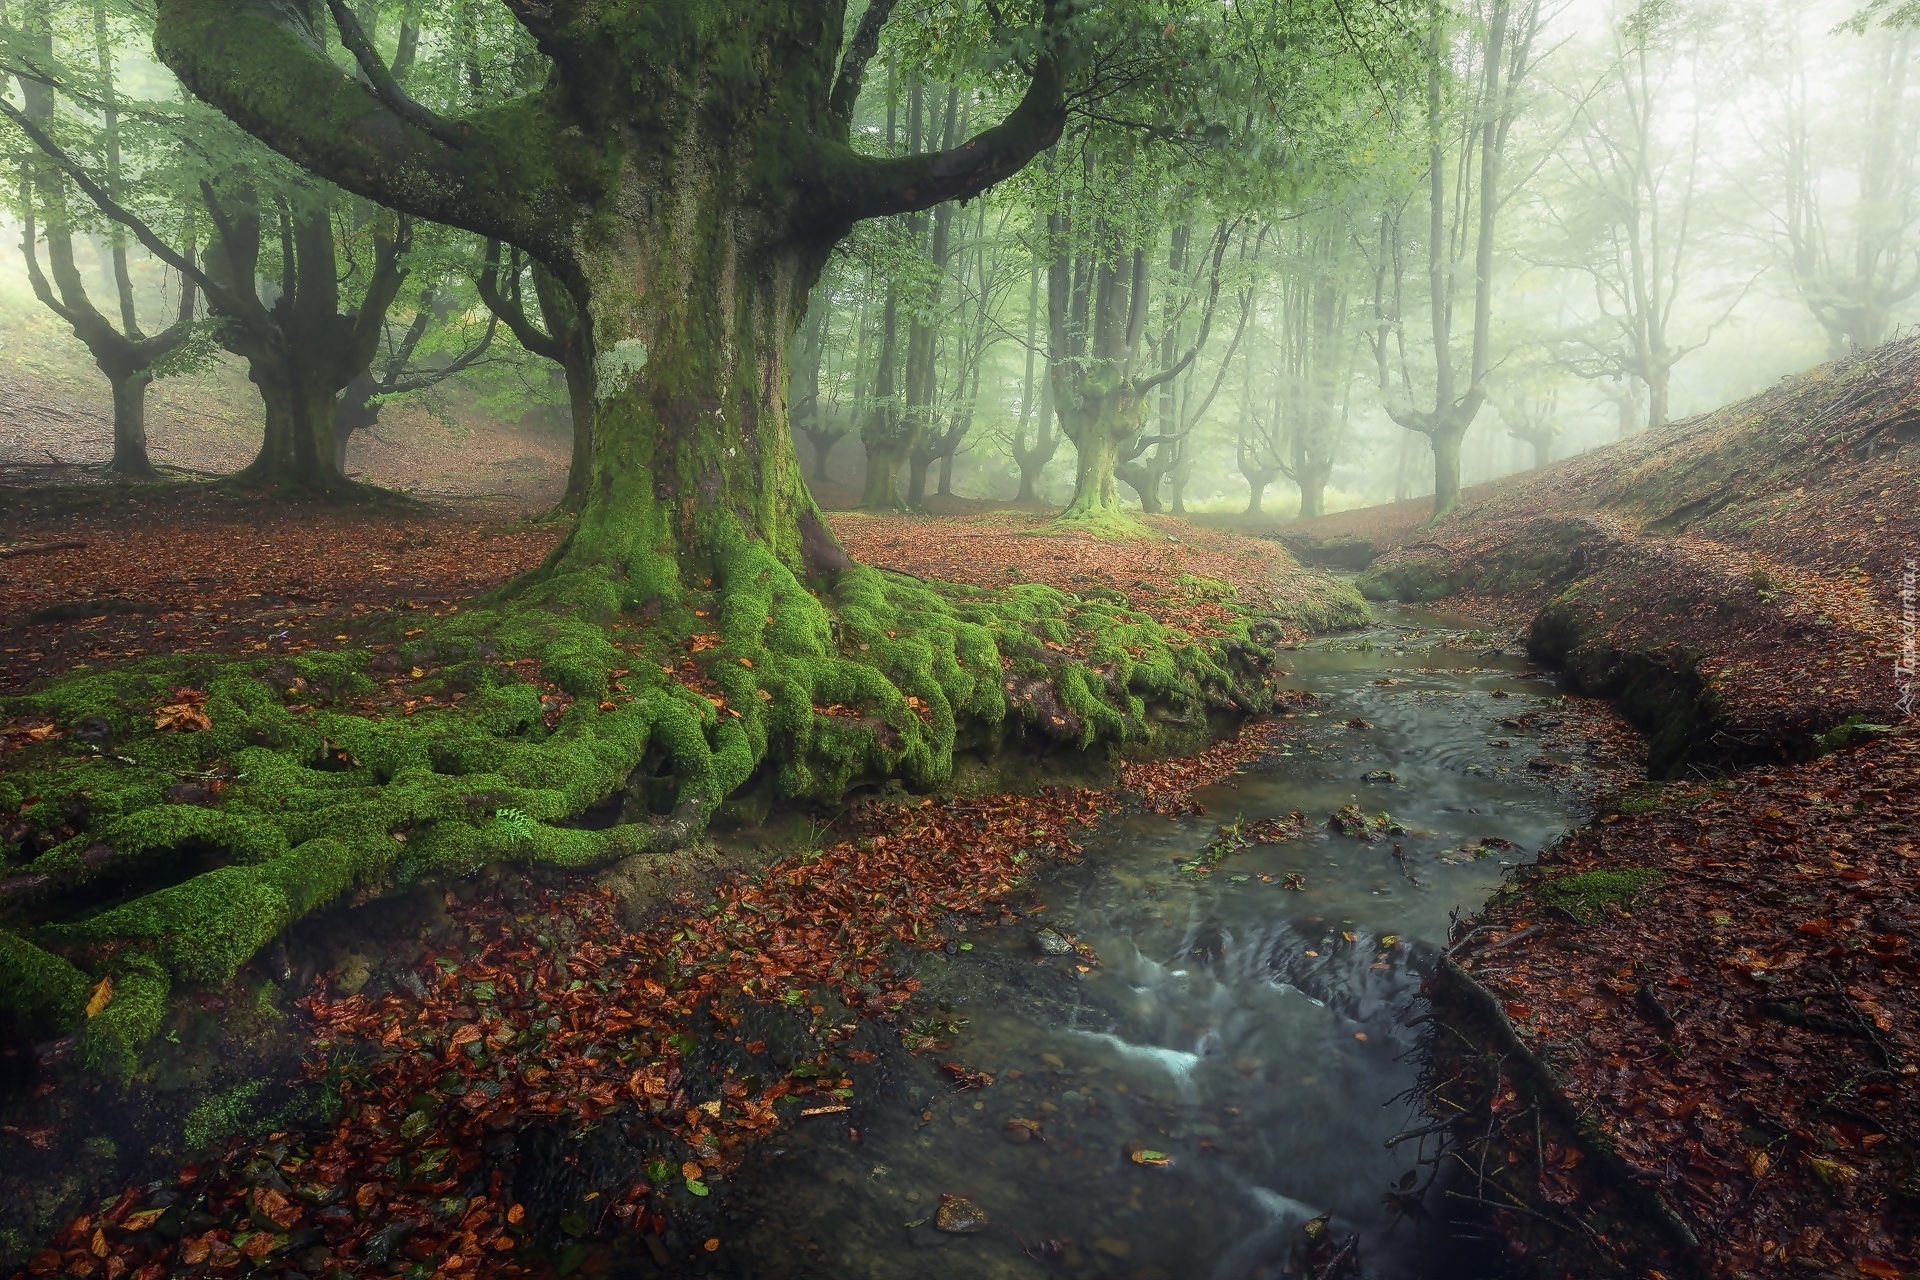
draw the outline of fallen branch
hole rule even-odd
[[[0,559],[47,553],[68,549],[83,549],[88,545],[84,540],[71,539],[37,543],[21,543],[8,546],[0,546]]]

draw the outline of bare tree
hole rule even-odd
[[[1504,200],[1502,167],[1511,130],[1521,107],[1521,88],[1537,65],[1536,46],[1544,24],[1543,0],[1474,0],[1464,12],[1433,0],[1427,17],[1428,55],[1426,98],[1428,225],[1424,249],[1428,270],[1428,300],[1434,370],[1429,409],[1414,408],[1411,402],[1388,407],[1394,422],[1431,440],[1435,467],[1434,519],[1449,513],[1460,501],[1460,444],[1487,397],[1486,379],[1490,368],[1495,229]],[[1471,248],[1472,316],[1464,386],[1455,351],[1455,308]]]
[[[1597,313],[1588,324],[1572,329],[1556,343],[1563,367],[1587,379],[1633,379],[1644,388],[1645,425],[1652,428],[1668,421],[1672,371],[1682,359],[1705,344],[1745,289],[1690,343],[1674,337],[1676,307],[1701,256],[1705,108],[1699,82],[1703,27],[1665,0],[1639,0],[1633,9],[1614,22],[1609,60],[1600,85],[1575,105],[1576,132],[1557,156],[1567,182],[1559,197],[1545,201],[1565,251],[1554,264],[1587,276]]]
[[[1920,177],[1920,103],[1910,91],[1916,39],[1911,28],[1870,27],[1858,36],[1858,68],[1842,128],[1823,130],[1810,97],[1804,48],[1791,32],[1786,39],[1784,56],[1771,68],[1781,109],[1770,140],[1777,190],[1761,202],[1774,221],[1774,242],[1805,305],[1826,332],[1833,355],[1877,346],[1889,336],[1897,308],[1920,291],[1920,204],[1916,199],[1916,179]]]

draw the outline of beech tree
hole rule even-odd
[[[1426,23],[1425,102],[1427,221],[1422,249],[1427,269],[1427,302],[1433,371],[1423,408],[1411,401],[1389,405],[1390,414],[1401,427],[1428,437],[1433,451],[1435,478],[1434,519],[1451,512],[1459,503],[1461,443],[1487,398],[1491,360],[1495,235],[1499,212],[1508,195],[1503,168],[1511,132],[1521,110],[1521,89],[1536,67],[1544,16],[1541,0],[1474,0],[1458,12],[1441,0],[1433,0]],[[1465,267],[1472,281],[1465,369],[1456,350],[1456,304],[1462,301]]]
[[[113,436],[109,472],[124,479],[147,480],[159,475],[148,454],[145,412],[147,389],[170,360],[190,359],[197,299],[193,275],[182,275],[172,321],[155,334],[143,330],[125,228],[101,218],[85,198],[75,201],[68,177],[37,148],[29,148],[22,158],[17,212],[22,220],[21,249],[30,285],[37,299],[71,328],[110,385],[113,408]],[[17,38],[22,116],[46,137],[54,128],[63,86],[80,100],[81,110],[65,112],[59,128],[88,135],[84,141],[101,158],[100,186],[117,200],[128,201],[121,103],[116,83],[116,33],[103,0],[95,0],[73,51],[92,55],[78,65],[63,65],[56,55],[53,16],[45,5],[29,5]],[[105,232],[117,321],[94,303],[75,252],[75,235],[91,226]],[[149,189],[147,204],[162,206],[170,221],[169,240],[189,262],[194,257],[195,222],[191,203]],[[48,264],[43,270],[38,247],[44,236]]]
[[[408,94],[348,7],[275,6],[248,0],[167,0],[158,7],[156,51],[194,92],[309,171],[396,210],[516,244],[547,264],[573,293],[587,320],[595,371],[594,473],[578,523],[552,564],[653,595],[686,573],[708,578],[721,545],[740,535],[763,542],[790,572],[834,570],[847,563],[804,486],[787,432],[787,348],[829,251],[856,221],[969,198],[1014,171],[1057,137],[1065,118],[1065,31],[1056,0],[1046,2],[1031,29],[1009,35],[1008,55],[1031,68],[1025,94],[1007,118],[950,149],[888,158],[861,155],[848,141],[853,108],[893,3],[876,0],[849,34],[841,4],[626,3],[606,5],[505,3],[551,68],[542,88],[453,115],[433,111]],[[342,69],[325,52],[335,36],[353,54],[353,72]]]

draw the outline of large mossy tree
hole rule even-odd
[[[1024,96],[1004,120],[949,150],[894,158],[865,157],[849,143],[854,104],[892,4],[878,0],[849,33],[842,3],[506,3],[552,69],[544,88],[448,119],[409,98],[348,9],[290,6],[235,0],[167,0],[158,10],[156,50],[194,92],[311,172],[394,209],[514,243],[549,265],[582,303],[595,370],[594,472],[576,529],[546,571],[613,604],[674,593],[679,583],[710,579],[724,547],[743,537],[763,544],[786,571],[806,577],[846,566],[805,487],[789,441],[786,352],[829,251],[856,221],[973,197],[1058,138],[1066,117],[1065,19],[1050,2],[1007,51],[1031,68]],[[356,55],[351,73],[326,54],[335,37]]]

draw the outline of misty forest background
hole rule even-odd
[[[822,505],[940,508],[951,498],[1066,506],[1075,492],[1074,389],[1107,351],[1122,350],[1153,399],[1139,430],[1118,443],[1121,500],[1144,510],[1291,517],[1433,494],[1436,450],[1456,446],[1466,486],[1518,472],[1732,400],[1843,352],[1884,342],[1920,313],[1920,90],[1910,29],[1856,18],[1855,4],[1464,0],[1448,24],[1393,6],[1354,10],[1370,59],[1310,61],[1232,100],[1287,127],[1079,114],[1050,154],[971,203],[861,224],[832,257],[792,351],[790,401],[799,458]],[[411,223],[302,175],[189,98],[151,54],[149,20],[128,0],[90,0],[17,13],[5,48],[8,102],[59,142],[67,159],[180,253],[230,253],[235,228],[215,224],[245,186],[261,302],[332,289],[340,358],[357,364],[335,406],[335,433],[349,475],[416,492],[508,495],[545,506],[562,498],[571,456],[564,301],[534,263],[460,231]],[[17,128],[0,126],[7,222],[0,235],[0,466],[116,463],[140,473],[126,400],[140,400],[151,464],[212,474],[239,470],[260,450],[262,405],[245,334],[217,315]],[[973,58],[970,33],[894,22],[855,130],[869,152],[901,154],[952,145],[1010,105]],[[424,45],[404,8],[363,7],[362,20],[417,99],[451,102],[537,71],[498,55],[502,32]],[[467,0],[474,27],[507,20]]]

